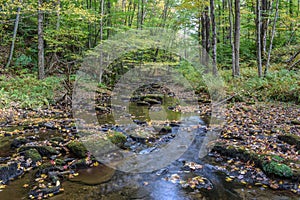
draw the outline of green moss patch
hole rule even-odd
[[[70,152],[74,154],[76,157],[81,158],[85,158],[87,153],[88,152],[86,148],[81,142],[77,141],[73,141],[71,142],[66,146],[69,148]]]
[[[123,133],[115,131],[111,131],[110,133],[109,131],[108,138],[113,144],[119,145],[123,145],[127,140],[127,138]]]
[[[25,153],[25,159],[29,159],[29,158],[34,162],[36,162],[42,160],[42,158],[38,151],[35,149],[28,149],[30,150],[26,150]]]

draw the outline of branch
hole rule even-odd
[[[290,63],[300,54],[300,50],[297,52],[287,60],[284,62],[289,63]]]

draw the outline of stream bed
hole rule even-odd
[[[69,179],[61,179],[63,190],[50,198],[54,200],[72,199],[77,200],[90,199],[113,200],[141,199],[146,200],[172,200],[205,199],[237,200],[242,199],[272,199],[276,200],[293,199],[299,199],[299,196],[287,191],[282,191],[274,190],[260,186],[256,186],[248,184],[244,184],[234,181],[226,181],[227,175],[223,168],[217,166],[213,155],[208,155],[201,159],[199,157],[199,151],[207,133],[206,129],[209,119],[201,119],[197,113],[188,116],[197,122],[193,132],[193,140],[182,155],[172,161],[161,168],[148,172],[132,173],[128,173],[111,168],[102,164],[98,164],[91,168],[78,169],[76,172],[78,175]],[[151,119],[150,120],[148,105],[138,105],[136,102],[130,105],[130,113],[136,121],[142,124],[147,124],[157,117],[159,119],[162,114],[160,111],[163,109],[166,119],[161,126],[161,130],[167,126],[172,128],[160,135],[150,144],[144,144],[138,140],[134,141],[131,139],[128,147],[132,151],[138,154],[151,154],[154,148],[156,152],[165,147],[178,134],[183,134],[178,132],[178,124],[185,119],[175,108],[174,100],[165,98],[163,106],[158,105],[152,107]],[[0,200],[28,199],[29,188],[24,186],[31,182],[35,177],[36,170],[33,169],[9,183],[0,193]],[[1,157],[10,156],[13,152],[9,147],[15,136],[5,136],[1,138]],[[38,134],[41,141],[61,135],[61,131],[51,131],[38,132],[34,131],[32,134]],[[99,122],[106,127],[114,127],[114,121],[112,115],[106,114],[99,117]],[[123,130],[128,127],[120,126],[117,128]],[[64,135],[70,135],[69,131],[65,131]],[[165,158],[160,158],[160,164]],[[149,126],[141,126],[144,128]],[[15,129],[19,129],[16,125]]]

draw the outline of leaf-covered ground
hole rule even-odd
[[[299,149],[300,133],[300,106],[290,104],[270,103],[249,104],[245,103],[235,103],[233,104],[228,104],[225,112],[226,122],[219,138],[216,143],[218,148],[215,147],[210,155],[214,158],[216,162],[220,167],[228,176],[226,182],[237,181],[243,184],[256,185],[265,188],[269,187],[273,189],[285,189],[300,194],[299,176],[300,166],[300,153]]]

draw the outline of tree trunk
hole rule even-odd
[[[162,15],[163,23],[162,22],[162,27],[165,27],[167,19],[168,12],[169,6],[169,0],[165,0],[164,3],[164,7]]]
[[[57,0],[57,11],[56,15],[57,15],[56,30],[59,30],[60,28],[60,12],[61,4],[61,0]]]
[[[107,0],[107,19],[106,17],[107,21],[106,19],[108,28],[107,31],[107,38],[111,37],[110,36],[110,29],[112,25],[111,18],[111,4],[110,0]]]
[[[202,54],[201,59],[202,65],[205,65],[205,67],[208,63],[209,44],[209,21],[210,21],[207,13],[208,11],[208,7],[206,7],[204,11],[202,13],[202,22],[201,20],[202,25],[202,29],[201,33],[202,39]]]
[[[272,49],[273,40],[275,35],[276,22],[278,17],[278,10],[279,4],[279,0],[277,0],[276,3],[276,8],[275,15],[272,28],[272,34],[271,36],[269,49],[268,54],[266,65],[264,73],[264,75],[265,77],[268,71],[270,59],[270,57]]]
[[[38,78],[40,79],[44,79],[45,77],[44,57],[44,43],[43,28],[43,24],[44,16],[43,12],[41,8],[43,3],[43,0],[38,0]]]
[[[235,65],[235,75],[238,76],[240,75],[239,59],[240,43],[240,0],[235,0],[235,14],[236,12],[235,18],[235,22],[234,39],[234,43]]]
[[[261,45],[262,57],[266,58],[265,57],[266,51],[266,40],[267,36],[268,22],[268,15],[267,17],[268,9],[268,1],[266,0],[262,0],[261,9],[260,14],[261,12]]]
[[[215,17],[214,0],[210,0],[210,11],[211,17],[212,33],[212,67],[213,75],[217,75],[217,43],[216,28]]]
[[[9,57],[7,63],[5,67],[7,68],[9,67],[13,57],[14,50],[16,37],[18,29],[20,15],[20,11],[21,9],[19,6],[17,9],[17,13],[15,22],[13,34],[11,48],[10,47],[10,52]]]
[[[257,58],[258,72],[258,76],[261,77],[262,75],[262,65],[261,48],[261,15],[260,0],[257,0],[256,3],[256,15],[257,15],[256,19],[257,35]]]
[[[100,26],[100,42],[102,42],[103,38],[103,24],[104,10],[104,0],[101,0],[101,6],[100,10],[101,8],[100,15],[101,13]]]
[[[233,36],[233,18],[232,1],[230,0],[228,0],[229,12],[229,26],[230,24],[229,36],[232,52],[232,76],[234,77],[236,76],[235,65],[235,52]]]
[[[143,0],[138,0],[138,4],[137,17],[137,29],[138,29],[142,28],[140,27],[141,23],[140,24],[141,18],[141,1]]]

